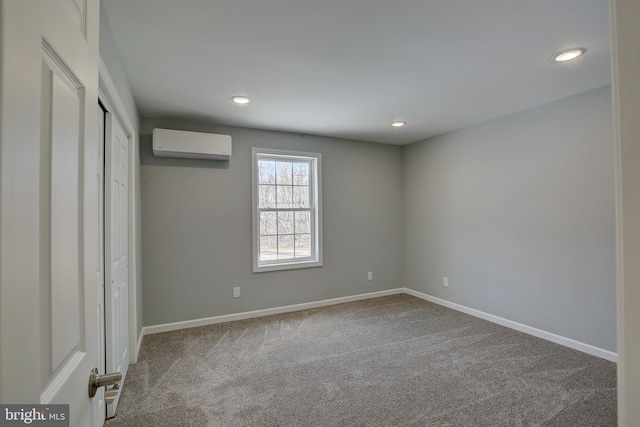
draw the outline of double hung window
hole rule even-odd
[[[321,169],[321,154],[261,149],[253,148],[253,272],[298,268],[322,266]]]

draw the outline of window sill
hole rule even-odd
[[[324,265],[321,259],[320,261],[306,261],[296,262],[278,263],[262,265],[254,265],[253,270],[254,273],[285,270],[320,267]]]

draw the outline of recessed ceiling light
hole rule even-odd
[[[235,96],[231,98],[233,102],[234,102],[238,104],[247,104],[251,102],[251,99],[245,96]]]
[[[585,53],[586,49],[582,48],[574,48],[556,54],[551,57],[552,62],[564,62],[572,60],[577,58]]]
[[[393,127],[401,127],[406,125],[406,122],[402,121],[395,121],[390,125]]]

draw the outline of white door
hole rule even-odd
[[[107,129],[105,145],[105,156],[108,160],[105,169],[105,234],[106,276],[107,290],[105,298],[106,322],[106,361],[107,371],[121,373],[124,382],[129,363],[128,314],[128,194],[128,137],[114,114],[107,114]],[[119,397],[107,407],[107,417],[114,417]]]
[[[88,379],[90,370],[99,364],[99,338],[97,301],[98,273],[98,192],[97,175],[98,50],[99,0],[0,0],[0,86],[0,398],[3,403],[70,404],[70,426],[100,426],[105,418],[98,409],[98,399],[88,397]]]

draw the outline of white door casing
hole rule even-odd
[[[99,240],[98,261],[99,266],[98,275],[97,301],[99,320],[99,358],[98,371],[101,375],[106,373],[106,348],[105,315],[105,307],[104,250],[104,169],[105,165],[104,152],[104,145],[106,129],[105,113],[101,106],[98,111],[98,161],[97,165],[98,185],[98,202],[99,206],[98,213]],[[105,390],[100,388],[96,397],[99,400],[98,411],[106,416],[106,403],[104,399]]]
[[[99,0],[0,0],[0,190],[0,399],[3,403],[42,404],[62,403],[70,405],[70,426],[101,426],[105,415],[98,410],[98,399],[90,399],[88,393],[88,374],[99,362],[99,341],[97,296],[96,291],[99,286],[97,159],[98,64]]]
[[[106,323],[106,364],[108,372],[121,372],[123,384],[129,365],[128,306],[128,297],[129,293],[128,284],[128,182],[129,170],[128,151],[129,141],[126,134],[115,115],[107,113],[107,128],[105,146],[105,156],[108,160],[105,169],[105,261],[106,292],[105,301]],[[107,408],[107,417],[114,417],[119,397]]]

